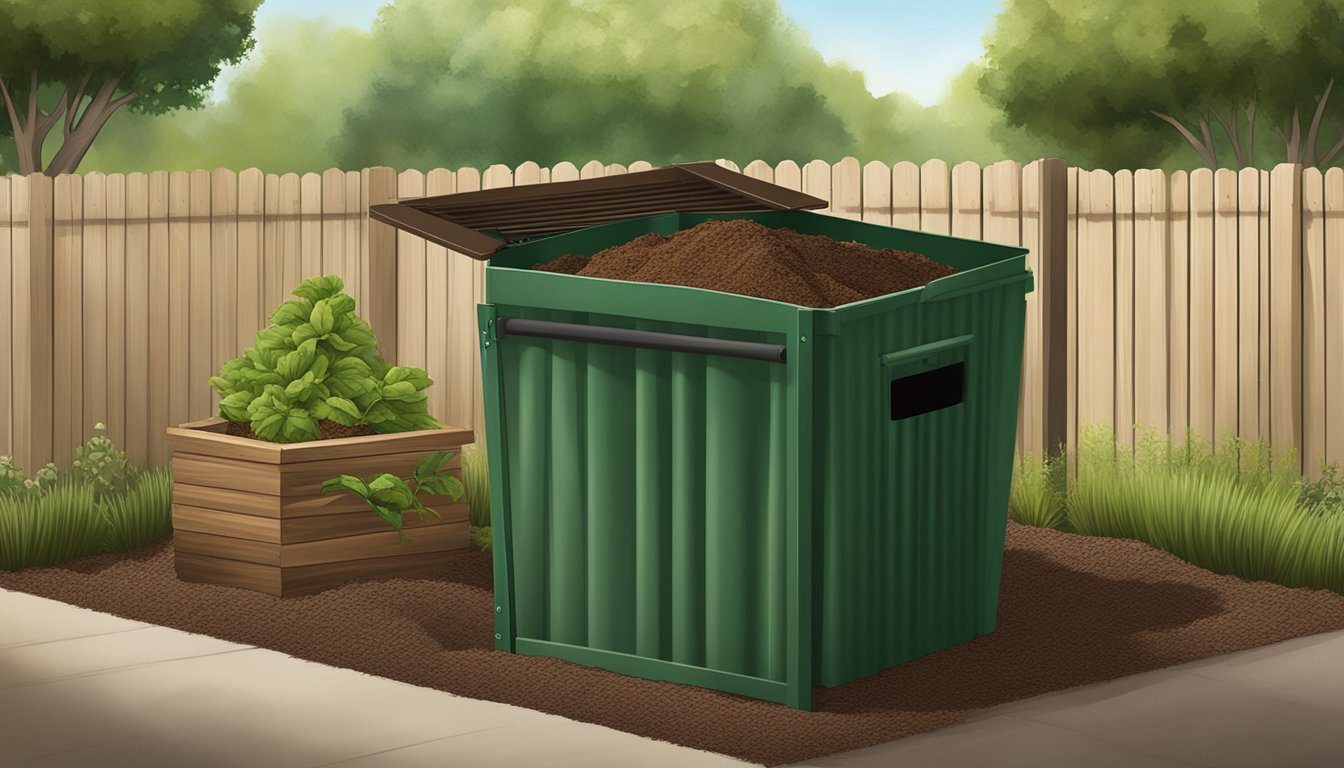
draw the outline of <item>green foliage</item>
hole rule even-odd
[[[1019,523],[1058,530],[1068,530],[1064,501],[1067,489],[1066,476],[1067,464],[1065,455],[1062,451],[1057,455],[1043,457],[1028,453],[1016,460],[1009,503],[1009,517]]]
[[[1339,483],[1334,467],[1319,481],[1307,484],[1296,472],[1293,451],[1276,453],[1264,444],[1227,436],[1215,451],[1188,431],[1184,444],[1177,447],[1145,430],[1133,453],[1116,445],[1108,429],[1086,429],[1079,448],[1077,477],[1061,492],[1059,483],[1033,480],[1018,484],[1010,507],[1016,520],[1032,523],[1032,515],[1021,510],[1063,508],[1063,525],[1051,525],[1083,534],[1138,539],[1212,571],[1294,587],[1328,588],[1344,594],[1344,514],[1331,514],[1337,510]],[[1036,519],[1061,523],[1059,515],[1036,515]],[[1051,502],[1035,501],[1046,494],[1056,496]],[[1029,470],[1028,477],[1040,478],[1040,470]]]
[[[486,552],[492,552],[492,526],[484,526],[473,531],[471,538],[473,544],[479,549]]]
[[[91,482],[100,501],[125,490],[128,477],[130,471],[125,453],[119,450],[106,435],[106,425],[101,422],[94,425],[95,436],[77,449],[71,467],[71,474]]]
[[[270,317],[268,326],[258,333],[254,346],[246,349],[243,356],[226,362],[210,383],[221,396],[219,416],[233,422],[250,424],[258,439],[285,443],[312,440],[319,436],[319,421],[326,419],[346,426],[367,425],[380,434],[442,427],[428,414],[425,390],[432,382],[422,369],[397,366],[390,367],[380,358],[371,328],[354,313],[355,300],[343,292],[343,281],[335,275],[307,279],[292,292],[298,298],[284,302]]]
[[[1339,0],[1282,0],[1270,3],[1245,0],[1211,3],[1201,0],[1098,0],[1086,3],[1065,3],[1052,0],[1009,0],[986,41],[986,68],[979,85],[990,103],[1003,109],[1005,122],[1055,142],[1074,164],[1115,169],[1152,167],[1176,150],[1187,167],[1202,163],[1177,130],[1153,115],[1154,110],[1181,120],[1199,134],[1198,120],[1205,117],[1215,137],[1215,149],[1229,146],[1215,115],[1234,122],[1255,99],[1259,123],[1253,154],[1256,166],[1267,167],[1284,159],[1283,146],[1271,129],[1288,130],[1295,107],[1310,115],[1323,88],[1344,66],[1344,48],[1338,45],[1344,26]],[[1340,98],[1329,115],[1338,123]],[[1249,128],[1242,128],[1241,140],[1249,143]],[[1233,165],[1231,156],[1223,154],[1223,165]]]
[[[169,471],[162,468],[154,468],[134,474],[124,493],[110,496],[101,503],[103,520],[108,530],[107,550],[115,552],[146,547],[172,532],[172,479]]]
[[[478,529],[490,526],[491,522],[490,490],[489,486],[487,454],[483,442],[464,447],[462,453],[462,475],[469,507],[470,525]]]
[[[0,74],[22,119],[26,122],[32,76],[36,75],[42,111],[56,113],[62,91],[71,103],[82,80],[87,83],[80,100],[92,100],[106,84],[109,88],[103,107],[112,99],[135,94],[126,106],[129,111],[154,116],[176,109],[199,107],[223,65],[240,62],[252,48],[253,15],[262,0],[219,0],[212,2],[174,0],[146,3],[135,0],[109,0],[92,4],[78,0],[22,0],[0,4],[0,30],[5,30],[0,51]],[[8,110],[0,109],[0,135],[13,135]],[[90,122],[107,118],[101,114],[89,114]]]
[[[549,0],[511,5],[479,0],[455,3],[450,12],[433,0],[401,0],[384,8],[370,32],[337,26],[326,20],[277,21],[258,28],[258,50],[230,82],[227,101],[153,121],[128,119],[109,126],[88,161],[104,171],[229,167],[301,172],[380,165],[426,168],[524,162],[670,162],[725,157],[739,161],[876,159],[996,161],[1006,156],[985,133],[982,115],[993,112],[974,91],[952,93],[948,103],[928,110],[906,95],[872,96],[859,70],[825,62],[803,31],[783,16],[776,0],[694,0],[662,5],[613,0]]]
[[[1340,474],[1340,468],[1335,465],[1328,465],[1323,459],[1320,464],[1321,478],[1308,482],[1304,478],[1301,485],[1301,493],[1298,506],[1305,511],[1315,514],[1344,514],[1344,478]]]
[[[438,513],[424,506],[416,495],[422,491],[432,495],[447,496],[457,502],[465,493],[462,483],[443,467],[454,454],[446,450],[426,455],[418,464],[411,479],[407,480],[390,473],[382,473],[371,477],[367,482],[351,475],[341,475],[324,482],[320,489],[325,493],[348,492],[362,499],[371,509],[397,529],[400,538],[405,540],[403,529],[403,512],[413,507],[423,521],[425,514],[433,514],[437,519]]]
[[[107,551],[118,551],[145,546],[162,538],[171,531],[171,475],[166,469],[143,469],[126,465],[125,456],[102,434],[106,428],[100,423],[94,429],[99,433],[77,449],[71,470],[63,474],[50,462],[30,480],[14,465],[12,457],[0,455],[0,569],[10,570],[55,565],[68,560]]]

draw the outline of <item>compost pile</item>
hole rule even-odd
[[[876,249],[857,242],[842,242],[823,236],[802,234],[787,228],[772,229],[745,219],[709,221],[672,235],[646,234],[628,243],[608,248],[589,258],[568,254],[533,269],[600,278],[688,286],[792,303],[806,307],[827,308],[914,288],[958,271],[917,253],[892,249]]]

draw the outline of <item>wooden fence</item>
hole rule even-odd
[[[1344,173],[1281,165],[1272,171],[1085,171],[1052,159],[1026,164],[866,163],[847,157],[839,163],[749,163],[742,172],[830,200],[830,214],[908,228],[1027,246],[1037,288],[1028,298],[1018,448],[1031,451],[1075,441],[1080,424],[1111,424],[1121,445],[1131,445],[1136,422],[1180,438],[1188,426],[1210,441],[1227,431],[1297,449],[1305,471],[1312,476],[1321,457],[1344,464]],[[606,165],[593,161],[579,169],[573,164],[400,172],[385,168],[279,176],[229,170],[0,178],[0,295],[7,303],[0,327],[0,449],[29,471],[52,459],[63,466],[99,420],[134,461],[166,462],[165,426],[214,415],[218,398],[205,380],[246,346],[287,291],[308,275],[339,273],[377,334],[385,358],[429,370],[432,414],[453,425],[483,429],[474,312],[484,293],[482,264],[367,219],[368,205],[403,198],[645,170],[650,164]]]

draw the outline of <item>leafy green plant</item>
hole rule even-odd
[[[330,275],[304,280],[292,293],[298,298],[284,302],[269,318],[269,323],[242,356],[224,363],[218,375],[209,380],[221,397],[219,416],[232,422],[249,424],[257,438],[273,442],[296,442],[317,439],[320,421],[326,419],[346,426],[367,425],[380,434],[443,427],[427,411],[425,390],[432,382],[424,370],[386,364],[377,353],[376,340],[369,325],[354,313],[355,300],[343,292],[344,283],[339,276]]]
[[[426,513],[439,517],[438,513],[425,507],[416,495],[422,491],[430,494],[450,497],[455,501],[460,500],[465,492],[461,481],[451,475],[444,466],[454,453],[446,451],[440,451],[426,456],[418,463],[409,481],[390,473],[382,473],[371,477],[367,482],[351,475],[341,475],[324,482],[320,489],[325,493],[344,491],[351,493],[362,499],[373,511],[396,527],[400,539],[405,540],[403,528],[403,512],[414,507],[422,520]]]
[[[1301,486],[1301,493],[1298,502],[1300,508],[1312,514],[1344,514],[1344,477],[1340,477],[1340,468],[1336,465],[1327,463],[1322,459],[1320,463],[1321,478],[1307,483],[1304,477]]]
[[[119,450],[106,435],[106,424],[99,422],[94,425],[95,435],[89,441],[77,448],[71,466],[71,475],[84,478],[91,482],[99,499],[104,499],[125,490],[130,470],[125,453]]]
[[[22,470],[15,465],[12,456],[0,456],[0,494],[9,493],[24,493],[31,492],[40,494],[46,489],[54,485],[59,478],[59,471],[55,464],[50,462],[40,469],[31,479],[27,478]]]

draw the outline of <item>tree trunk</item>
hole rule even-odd
[[[137,93],[132,91],[114,100],[112,96],[120,80],[119,76],[105,82],[81,114],[76,118],[75,114],[79,104],[77,100],[66,116],[62,146],[53,157],[45,172],[49,176],[75,172],[98,134],[114,112],[122,106],[138,97]]]
[[[1217,169],[1215,149],[1212,144],[1206,119],[1200,119],[1204,139],[1203,143],[1182,123],[1171,116],[1153,111],[1153,115],[1175,127],[1192,146],[1210,169]]]
[[[38,103],[38,74],[33,70],[28,97],[27,120],[22,120],[6,83],[0,78],[0,92],[10,119],[19,162],[19,172],[24,175],[41,171],[43,145],[48,133],[67,109],[69,90],[64,91],[56,108],[49,113],[42,113]]]

